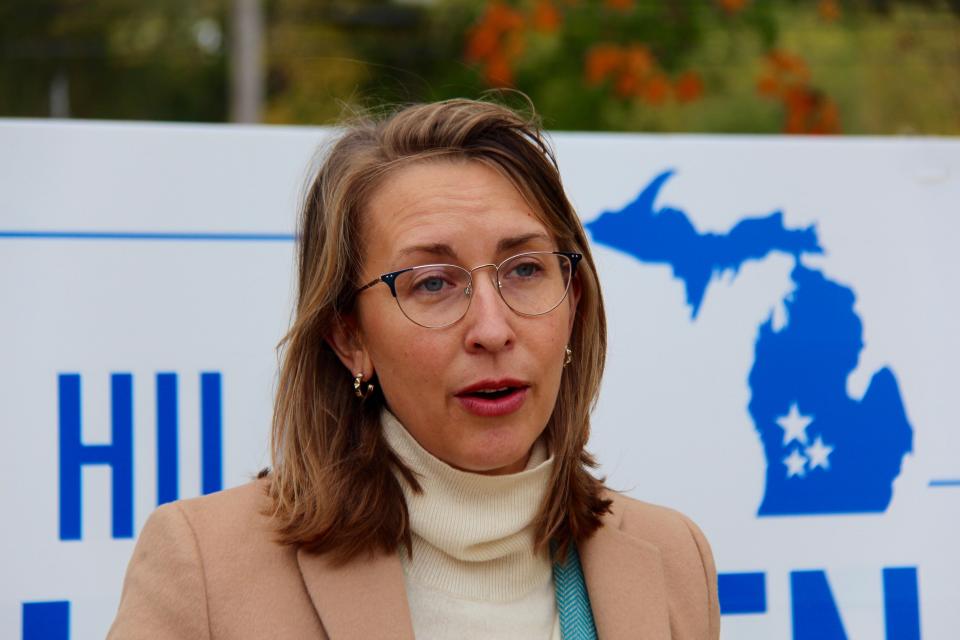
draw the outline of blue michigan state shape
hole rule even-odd
[[[586,225],[594,241],[631,255],[642,263],[667,264],[685,287],[692,322],[696,319],[709,284],[726,271],[736,274],[746,261],[758,261],[777,251],[794,257],[791,279],[795,287],[782,302],[787,317],[782,326],[775,328],[772,315],[758,329],[753,365],[748,380],[751,396],[749,411],[763,446],[767,464],[764,496],[757,512],[762,516],[884,512],[890,504],[894,481],[901,471],[903,457],[912,450],[913,431],[908,421],[894,372],[888,367],[875,372],[862,399],[851,398],[846,391],[846,381],[857,365],[862,348],[862,323],[854,308],[855,292],[802,263],[803,255],[823,253],[815,227],[788,230],[779,211],[764,217],[742,219],[726,233],[700,233],[683,210],[654,206],[660,190],[673,173],[668,170],[653,179],[635,200],[619,211],[605,212]]]

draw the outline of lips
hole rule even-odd
[[[477,382],[456,392],[455,396],[463,408],[470,413],[484,417],[492,417],[505,415],[515,412],[523,405],[530,386],[528,383],[514,379],[494,379]]]

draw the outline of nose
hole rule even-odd
[[[470,291],[471,301],[467,314],[462,321],[466,327],[464,338],[466,351],[475,353],[484,352],[495,353],[511,347],[516,339],[512,324],[515,314],[506,304],[499,293],[496,282],[496,271],[494,270],[491,277],[475,269],[473,276],[473,283]]]

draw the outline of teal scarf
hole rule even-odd
[[[553,562],[553,569],[556,603],[559,615],[562,640],[597,640],[597,634],[579,556],[575,546],[570,546],[565,563]]]

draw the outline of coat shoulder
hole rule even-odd
[[[619,493],[611,492],[606,496],[613,500],[612,515],[619,529],[633,536],[645,540],[661,549],[687,545],[694,541],[698,546],[706,543],[705,536],[697,525],[686,515],[674,509],[640,500]]]
[[[671,626],[675,632],[675,637],[689,637],[679,630],[706,613],[706,638],[719,637],[720,617],[716,566],[710,545],[702,531],[689,517],[674,509],[638,500],[612,491],[607,497],[613,500],[610,522],[621,531],[654,547],[659,553],[664,573],[665,582],[675,611],[698,612],[698,615],[675,616],[671,614]],[[699,631],[690,636],[701,637]]]
[[[273,530],[269,513],[271,502],[268,492],[269,484],[267,479],[257,479],[236,487],[220,491],[200,497],[181,500],[160,508],[177,508],[182,512],[198,536],[209,532],[230,536],[231,531],[241,533],[248,538],[251,532],[266,533]]]
[[[268,493],[269,480],[261,479],[205,496],[172,502],[159,507],[147,520],[128,570],[128,577],[113,637],[187,638],[326,637],[301,576],[295,547],[281,543],[270,512],[272,503]],[[193,633],[166,633],[166,620],[176,620],[205,631]]]
[[[161,508],[177,509],[188,524],[206,566],[217,568],[222,577],[232,574],[238,577],[245,575],[296,576],[296,548],[279,542],[279,535],[271,513],[272,502],[268,494],[269,480],[258,479],[236,487],[200,497],[177,501]]]

